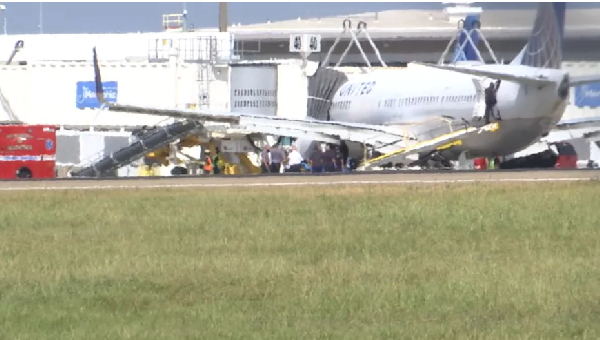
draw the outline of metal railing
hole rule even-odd
[[[323,67],[327,67],[333,51],[343,37],[348,33],[350,33],[351,39],[350,43],[340,57],[340,58],[334,67],[339,67],[342,62],[346,57],[354,43],[359,50],[365,62],[371,70],[372,66],[362,47],[358,37],[362,32],[365,35],[367,39],[374,51],[379,61],[383,67],[387,67],[386,63],[384,62],[378,49],[367,31],[367,23],[360,21],[357,26],[356,30],[352,30],[352,22],[348,19],[344,19],[342,26],[342,32],[338,36],[330,48],[322,64]]]
[[[464,26],[465,22],[464,20],[459,20],[458,24],[458,28],[456,33],[449,42],[446,48],[443,52],[438,62],[439,65],[442,65],[446,59],[447,55],[456,41],[457,44],[455,50],[463,51],[467,44],[471,44],[479,60],[483,63],[485,63],[485,61],[476,45],[471,37],[472,33],[477,33],[479,37],[484,43],[491,57],[496,64],[499,63],[494,52],[489,43],[481,31],[480,26],[481,25],[479,21],[475,21],[472,29],[467,30]],[[463,32],[466,37],[464,42],[458,46],[459,38]]]

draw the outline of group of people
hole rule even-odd
[[[308,159],[304,159],[298,150],[296,146],[292,146],[288,153],[277,144],[271,147],[268,146],[263,149],[260,156],[262,173],[273,173],[288,172],[327,172],[348,171],[348,161],[349,149],[343,141],[340,146],[333,145],[329,145],[323,149],[320,145],[316,146],[310,153]]]

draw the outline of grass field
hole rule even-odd
[[[3,193],[0,200],[0,339],[385,339],[600,339],[600,181],[587,183],[418,186],[351,186],[309,188],[178,190],[142,190]]]

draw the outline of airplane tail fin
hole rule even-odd
[[[97,56],[96,47],[94,47],[93,50],[93,62],[95,77],[95,85],[96,89],[95,90],[97,99],[101,104],[106,105],[107,103],[103,91],[105,89],[103,89],[101,77],[99,64]]]
[[[461,32],[454,54],[453,61],[475,61],[480,60],[476,52],[478,41],[479,43],[479,35],[474,29],[478,25],[480,20],[479,15],[475,14],[470,14],[465,17],[464,23],[464,27],[465,31]],[[469,35],[473,43],[473,44],[468,40],[467,35]],[[464,45],[464,48],[459,48]]]
[[[534,25],[527,43],[516,58],[510,63],[513,65],[522,65],[541,68],[560,69],[563,57],[563,41],[565,22],[566,2],[540,2],[538,7]]]

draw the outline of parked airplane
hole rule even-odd
[[[600,117],[596,117],[571,120],[564,119],[563,117],[549,134],[536,143],[532,144],[527,148],[512,155],[505,155],[511,158],[520,158],[510,162],[511,165],[516,164],[528,164],[528,166],[545,167],[547,166],[554,167],[553,161],[545,159],[552,153],[558,159],[562,158],[558,153],[563,149],[569,149],[554,146],[565,144],[561,143],[572,139],[583,138],[593,141],[600,135]],[[481,27],[480,16],[475,14],[468,14],[464,20],[463,25],[464,29],[461,33],[457,43],[452,61],[457,62],[469,61],[474,62],[480,62],[478,50],[479,37],[479,32],[472,28]],[[468,33],[470,37],[470,42],[467,38]]]
[[[549,133],[561,118],[567,104],[570,87],[600,81],[600,76],[573,77],[561,69],[565,8],[565,3],[539,3],[534,25],[527,44],[509,65],[424,65],[403,70],[389,70],[355,76],[338,89],[332,101],[328,121],[309,119],[300,120],[232,112],[219,112],[211,110],[188,110],[156,108],[109,103],[104,99],[99,66],[94,48],[97,98],[111,111],[167,116],[200,121],[226,122],[252,132],[288,136],[327,142],[348,141],[368,145],[380,152],[390,152],[394,155],[405,154],[410,151],[424,157],[435,152],[448,160],[455,160],[464,152],[468,152],[470,157],[488,157],[514,153],[525,148]],[[502,83],[497,93],[498,105],[502,120],[483,128],[470,126],[441,136],[429,133],[422,134],[424,125],[415,123],[434,118],[449,120],[452,124],[473,122],[474,107],[482,104],[482,87],[499,79]],[[390,155],[385,161],[396,159]],[[410,141],[417,144],[408,145]]]

